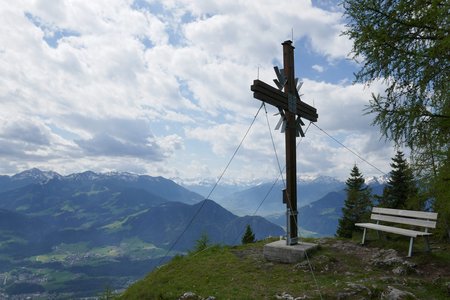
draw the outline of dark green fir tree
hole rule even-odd
[[[412,170],[409,165],[402,152],[398,150],[396,154],[392,159],[390,177],[388,180],[387,184],[383,191],[383,195],[380,201],[380,206],[388,208],[405,209],[412,209],[419,210],[423,209],[423,203],[420,202],[418,191]]]
[[[251,225],[247,225],[246,230],[242,239],[242,244],[247,244],[256,242],[255,241],[255,236],[250,226]]]
[[[339,237],[351,238],[353,233],[356,229],[355,223],[361,222],[366,220],[368,216],[372,204],[371,201],[371,191],[366,185],[363,176],[355,164],[351,171],[350,177],[347,179],[345,188],[347,195],[344,205],[342,209],[343,214],[339,222],[336,234]]]

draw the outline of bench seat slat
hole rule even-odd
[[[372,213],[371,218],[373,220],[388,222],[403,224],[419,226],[421,227],[434,228],[436,227],[436,223],[435,221],[423,220],[419,219],[407,218],[398,216],[384,215]]]
[[[407,217],[418,218],[432,220],[437,220],[437,213],[433,212],[414,211],[410,210],[405,210],[386,208],[377,207],[373,207],[372,212],[375,213],[391,215]]]
[[[355,226],[371,229],[378,230],[391,233],[412,237],[423,236],[431,235],[431,233],[427,233],[425,232],[406,229],[394,227],[383,225],[371,223],[356,223]]]

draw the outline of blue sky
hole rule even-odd
[[[0,4],[0,174],[12,174],[34,167],[66,174],[88,170],[100,172],[124,171],[193,181],[218,177],[236,148],[261,104],[251,96],[250,85],[257,76],[270,84],[275,77],[273,65],[281,66],[283,41],[294,38],[296,67],[296,74],[304,83],[302,88],[303,100],[318,109],[319,119],[317,125],[387,173],[394,148],[380,139],[378,128],[369,126],[373,116],[364,116],[362,111],[373,93],[383,92],[382,84],[377,82],[369,86],[353,83],[353,74],[360,66],[349,57],[352,42],[340,34],[345,27],[341,9],[334,1],[276,1],[180,0],[158,1],[154,0],[62,1],[16,1]],[[326,175],[345,179],[355,162],[366,176],[383,175],[340,146],[312,125],[298,148],[298,176]],[[225,177],[225,181],[250,182],[274,179],[277,175],[277,167],[264,112],[261,112]],[[284,162],[284,135],[272,131],[280,158]],[[275,108],[267,107],[272,130],[278,121]]]

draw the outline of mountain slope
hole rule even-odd
[[[127,173],[113,173],[99,174],[88,171],[83,173],[72,174],[63,178],[65,180],[79,183],[88,182],[95,183],[99,185],[119,187],[125,188],[125,187],[144,190],[169,201],[175,201],[190,204],[197,203],[205,198],[200,195],[192,192],[170,180],[159,176],[158,177],[154,177],[146,175],[139,175]]]
[[[144,212],[129,217],[118,226],[109,225],[104,227],[111,232],[119,233],[125,237],[132,236],[137,236],[146,242],[152,243],[160,247],[169,247],[183,233],[182,237],[173,248],[183,251],[193,248],[197,239],[203,234],[207,234],[211,242],[223,244],[231,244],[240,243],[240,239],[247,224],[251,225],[255,232],[256,238],[264,238],[268,236],[276,236],[283,235],[284,231],[279,227],[260,217],[238,217],[229,212],[216,203],[210,200],[206,200],[202,202],[192,206],[181,203],[168,202],[155,207],[151,208]]]
[[[40,218],[35,217],[31,217],[23,214],[3,209],[0,209],[0,239],[1,243],[6,244],[14,244],[15,242],[27,240],[34,241],[38,240],[44,235],[50,231],[50,225],[46,221]]]
[[[339,192],[333,192],[329,193],[321,199],[301,208],[299,211],[299,222],[301,227],[311,232],[315,232],[322,236],[334,236],[338,223],[339,218],[342,216],[342,207],[343,207],[346,195],[344,191]]]
[[[298,209],[299,213],[298,220],[302,236],[334,236],[338,223],[339,218],[342,216],[342,209],[346,196],[344,191],[338,192],[331,192],[320,199]],[[281,226],[286,226],[286,216],[284,212],[280,214],[274,214],[266,217],[269,221]]]
[[[116,186],[112,184],[108,185],[95,182],[74,182],[55,178],[43,183],[33,184],[20,188],[0,193],[0,208],[11,210],[34,216],[44,216],[55,225],[62,227],[74,227],[85,226],[89,224],[103,224],[112,220],[167,201],[167,200],[143,190],[126,187]]]

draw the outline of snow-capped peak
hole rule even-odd
[[[17,174],[11,177],[13,181],[14,180],[23,180],[30,179],[38,181],[44,181],[55,178],[56,177],[60,179],[61,175],[55,172],[51,171],[40,171],[42,170],[36,168],[32,168],[32,169],[27,170]]]
[[[64,177],[67,179],[78,180],[93,180],[98,179],[101,175],[91,171],[84,171],[86,172],[78,173],[74,173]]]
[[[111,171],[113,172],[109,172],[102,174],[108,177],[117,177],[123,180],[130,181],[134,181],[138,179],[139,177],[139,175],[133,173],[125,172],[121,172]]]
[[[365,184],[367,185],[380,184],[380,185],[388,183],[389,175],[383,175],[381,176],[373,176],[365,178]]]

